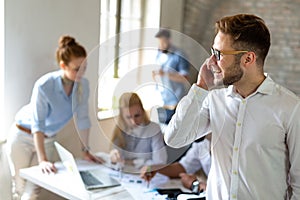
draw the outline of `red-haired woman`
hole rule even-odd
[[[77,43],[73,37],[67,36],[62,36],[59,40],[59,45],[56,54],[57,61],[61,69],[44,75],[36,81],[32,93],[31,99],[29,104],[25,106],[17,113],[13,127],[9,135],[7,146],[10,167],[13,180],[13,194],[14,198],[29,199],[36,199],[38,195],[39,189],[36,185],[26,181],[19,176],[19,169],[29,167],[38,164],[44,173],[55,173],[56,169],[51,160],[54,149],[53,143],[56,135],[67,123],[74,115],[79,130],[81,138],[83,157],[88,160],[96,161],[96,158],[89,153],[88,142],[89,129],[91,125],[88,113],[88,107],[89,87],[88,80],[83,77],[86,67],[86,58],[87,54],[83,46]]]

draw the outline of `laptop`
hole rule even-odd
[[[105,188],[110,187],[119,186],[120,184],[117,180],[111,177],[101,169],[87,170],[78,170],[75,160],[73,156],[70,152],[57,142],[53,142],[56,148],[60,158],[64,166],[66,167],[67,171],[72,172],[76,179],[78,179],[84,185],[87,190],[91,190]]]

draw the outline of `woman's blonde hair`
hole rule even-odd
[[[119,114],[117,117],[116,124],[113,131],[112,142],[113,143],[116,141],[118,141],[117,145],[119,146],[117,147],[124,148],[126,145],[126,143],[122,135],[122,132],[126,132],[130,130],[130,128],[128,124],[126,122],[123,116],[123,108],[127,108],[131,107],[135,105],[139,105],[141,108],[143,112],[143,123],[145,124],[149,124],[150,122],[150,120],[143,107],[143,105],[140,98],[139,97],[136,93],[132,93],[128,92],[122,94],[119,100]]]

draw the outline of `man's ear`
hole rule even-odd
[[[256,54],[253,52],[247,52],[243,57],[243,61],[242,61],[245,66],[254,64],[256,61]]]

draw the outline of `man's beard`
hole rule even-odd
[[[168,54],[169,52],[170,45],[169,45],[165,48],[161,48],[163,49],[159,48],[159,52],[160,51],[163,53]]]
[[[221,79],[215,79],[215,85],[220,86],[228,86],[233,84],[241,79],[243,75],[243,72],[240,66],[240,57],[235,57],[235,59],[234,63],[229,66],[224,73],[224,77]]]

